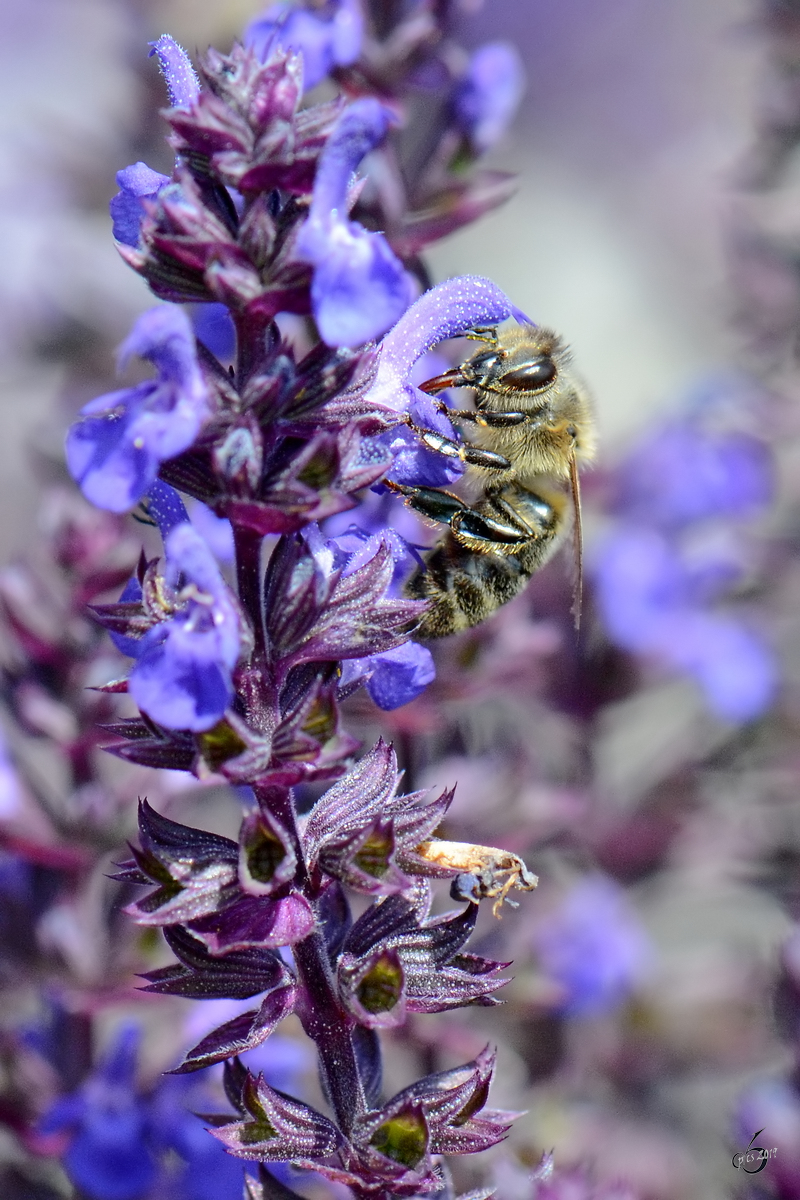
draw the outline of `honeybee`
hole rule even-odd
[[[579,625],[582,584],[582,540],[578,466],[593,457],[595,441],[592,408],[586,388],[571,370],[571,353],[560,337],[549,329],[525,324],[498,332],[498,328],[476,329],[467,334],[485,345],[461,365],[420,385],[431,396],[450,388],[474,388],[474,410],[451,410],[440,400],[440,410],[454,422],[471,426],[471,440],[463,445],[431,431],[412,426],[426,446],[466,463],[468,469],[461,484],[466,500],[442,489],[391,484],[419,514],[449,527],[447,532],[406,584],[406,595],[431,602],[417,630],[422,638],[444,637],[477,625],[520,592],[535,571],[549,559],[569,529],[570,496],[576,575],[573,613]]]

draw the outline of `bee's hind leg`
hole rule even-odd
[[[420,620],[416,635],[424,639],[447,636],[476,626],[519,593],[533,573],[545,562],[557,545],[561,523],[558,502],[519,487],[506,487],[485,495],[476,508],[470,507],[453,494],[438,489],[390,484],[393,490],[403,495],[409,505],[424,516],[448,526],[450,530],[425,557],[424,565],[418,568],[405,583],[405,596],[428,601],[428,608]]]
[[[458,542],[472,550],[481,553],[492,553],[499,549],[512,552],[530,542],[536,535],[529,525],[520,518],[491,516],[469,506],[449,492],[429,487],[401,485],[387,481],[387,486],[404,496],[407,503],[424,517],[449,526]]]
[[[389,480],[384,480],[385,486],[404,497],[407,504],[428,519],[450,526],[455,516],[468,507],[460,499],[447,491],[421,486],[402,485]]]

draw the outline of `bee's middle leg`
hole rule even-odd
[[[511,463],[502,455],[475,447],[467,443],[459,443],[435,431],[418,426],[408,419],[407,424],[419,438],[426,447],[450,459],[456,459],[465,464],[503,472],[511,469]]]

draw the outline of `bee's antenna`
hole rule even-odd
[[[570,459],[569,474],[574,516],[573,521],[573,542],[576,570],[572,609],[576,632],[580,631],[583,589],[583,543],[580,486],[577,461],[574,452]]]

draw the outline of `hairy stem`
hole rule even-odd
[[[245,313],[231,313],[236,327],[237,341],[237,386],[241,391],[252,374],[263,363],[265,351],[270,337],[275,330],[273,319],[267,312],[249,311]]]
[[[265,636],[261,586],[261,547],[263,539],[261,535],[249,529],[234,526],[234,536],[237,588],[240,601],[252,625],[255,639],[254,662],[262,664],[265,660]]]
[[[322,933],[317,930],[292,948],[299,976],[305,988],[307,1003],[306,1011],[301,1016],[306,1033],[316,1042],[323,1079],[340,1128],[349,1137],[356,1117],[366,1109],[364,1090],[351,1036],[351,1022],[341,1010],[335,991],[333,978]]]
[[[340,1005],[324,938],[319,920],[315,931],[292,948],[299,978],[304,989],[305,1003],[300,1013],[305,1032],[316,1043],[322,1076],[339,1125],[348,1136],[356,1118],[366,1107],[364,1089],[351,1035],[352,1022]],[[297,882],[310,901],[314,905],[314,891],[306,870],[293,801],[288,789],[254,784],[254,792],[260,806],[267,807],[288,831],[294,842],[300,865]]]

